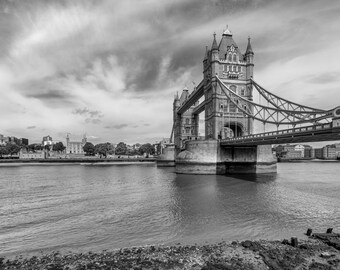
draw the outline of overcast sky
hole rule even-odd
[[[92,142],[152,142],[163,137],[169,137],[172,125],[172,104],[174,94],[186,85],[192,90],[192,81],[199,83],[202,78],[202,62],[206,45],[211,46],[213,33],[220,39],[223,30],[227,24],[240,48],[245,51],[248,35],[252,38],[252,47],[255,53],[254,77],[257,82],[278,95],[308,106],[330,109],[340,104],[340,1],[293,0],[289,1],[241,0],[84,0],[61,1],[45,0],[0,0],[0,134],[28,138],[32,141],[41,141],[43,136],[50,135],[56,140],[64,141],[67,133],[71,133],[71,140],[79,140],[84,132]]]

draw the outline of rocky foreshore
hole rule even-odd
[[[329,270],[334,269],[340,269],[340,258],[339,235],[335,235],[335,246],[333,240],[330,245],[329,239],[318,239],[314,238],[297,242],[293,237],[291,242],[287,240],[281,241],[264,241],[266,240],[253,241],[233,242],[229,244],[225,242],[216,244],[184,246],[179,245],[167,247],[163,246],[134,247],[111,251],[103,251],[99,253],[68,253],[62,254],[58,252],[27,258],[19,257],[12,259],[0,258],[0,269],[47,269],[51,270],[72,269],[172,269],[212,270],[216,269],[240,269],[244,270],[251,269],[257,270],[266,269],[325,269]]]

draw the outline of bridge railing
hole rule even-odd
[[[294,128],[268,132],[255,134],[248,135],[239,137],[225,139],[222,141],[236,141],[250,139],[267,137],[274,136],[300,133],[314,131],[324,130],[328,129],[332,129],[332,123],[324,123],[326,124],[321,124],[317,125],[309,126]]]

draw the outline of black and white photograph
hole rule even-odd
[[[92,269],[123,270],[187,269],[198,270],[340,270],[340,1],[333,0],[65,0],[0,0],[0,270],[88,270]]]

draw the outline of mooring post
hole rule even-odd
[[[306,234],[307,236],[311,236],[312,232],[312,229],[308,228]]]
[[[326,232],[326,233],[330,233],[328,234],[332,233],[333,228],[328,228]]]
[[[292,237],[291,240],[291,245],[294,247],[298,247],[298,238],[296,237]]]

